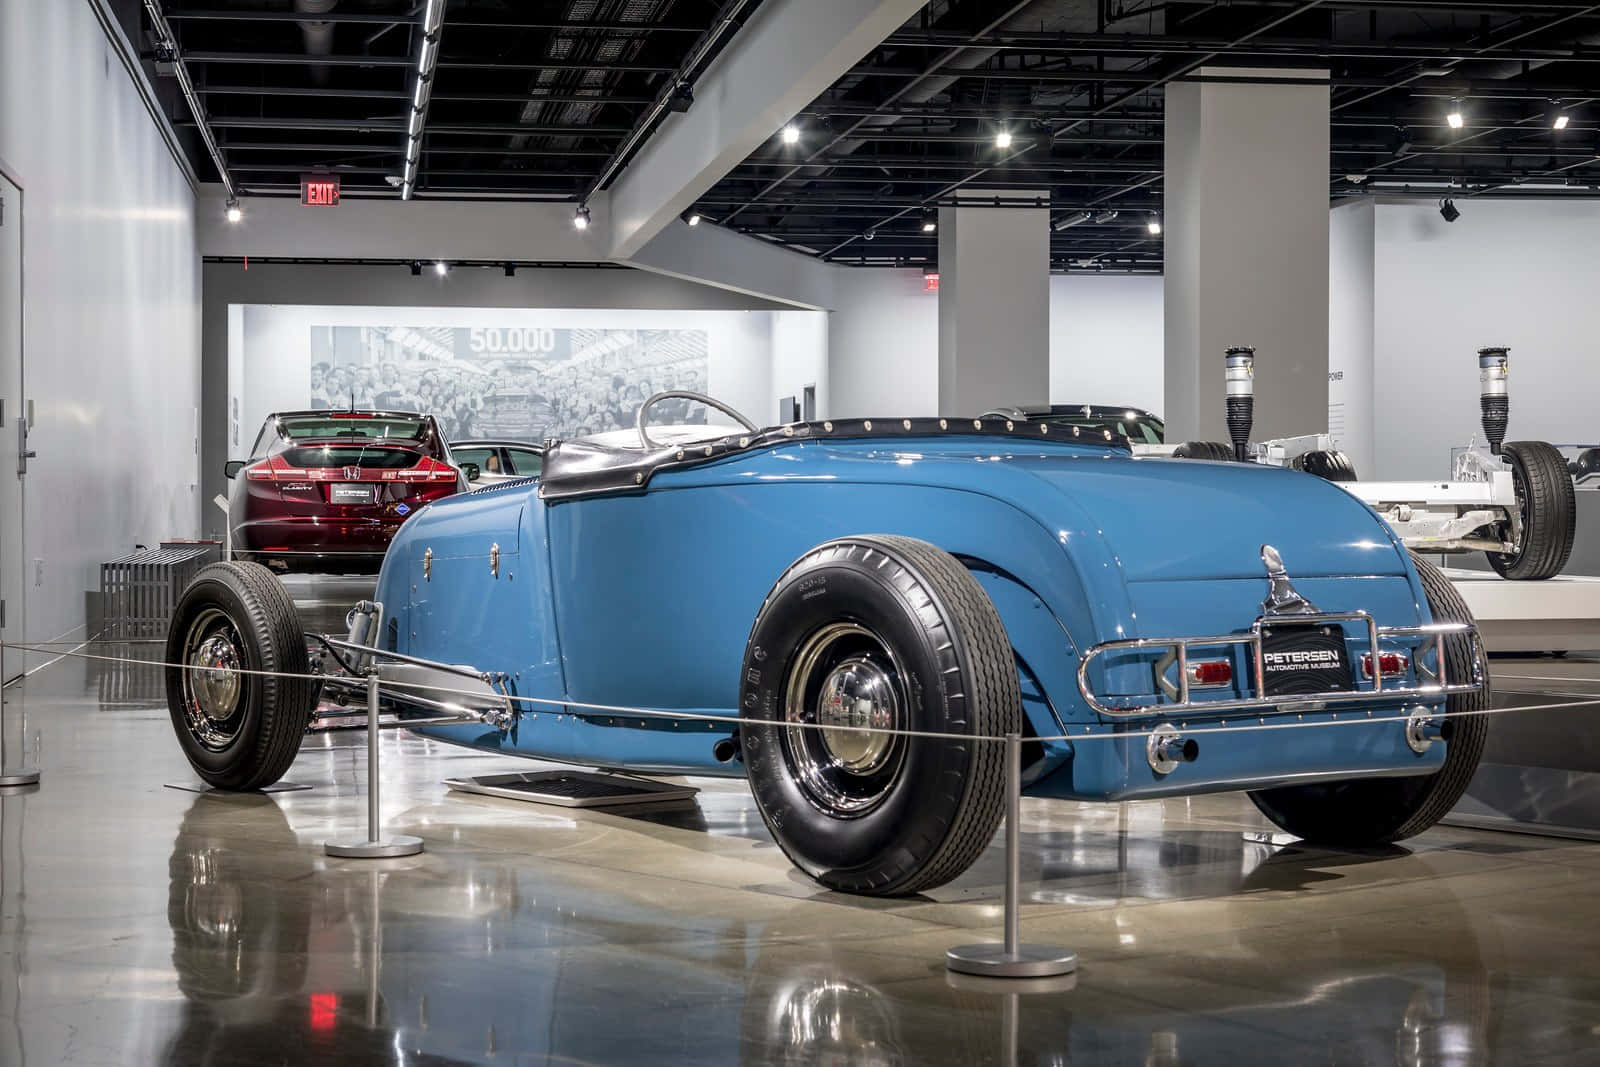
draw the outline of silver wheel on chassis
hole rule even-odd
[[[829,815],[850,817],[872,810],[893,787],[904,764],[905,740],[892,734],[863,732],[861,728],[888,730],[904,728],[907,702],[902,670],[883,640],[869,629],[854,622],[834,622],[813,633],[795,657],[785,682],[784,720],[792,724],[784,733],[783,754],[809,800]]]

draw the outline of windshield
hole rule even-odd
[[[1059,426],[1074,426],[1088,428],[1110,428],[1123,435],[1133,444],[1164,444],[1164,422],[1155,416],[1130,410],[1120,418],[1109,415],[1062,415],[1034,416],[1040,421]]]

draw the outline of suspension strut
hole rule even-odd
[[[1478,350],[1480,373],[1480,403],[1483,429],[1492,454],[1500,456],[1508,425],[1509,411],[1508,380],[1508,346],[1484,347]]]
[[[1253,421],[1254,348],[1250,346],[1233,346],[1226,350],[1226,418],[1236,460],[1243,462],[1248,461],[1248,443]]]

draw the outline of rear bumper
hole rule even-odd
[[[376,519],[346,519],[311,516],[245,522],[233,528],[232,545],[234,557],[261,562],[280,562],[288,570],[299,572],[336,573],[376,573],[401,522]]]

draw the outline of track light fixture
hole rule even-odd
[[[937,228],[937,208],[930,206],[926,206],[921,209],[921,229],[923,233],[929,234],[936,232]]]
[[[1013,140],[1013,136],[1009,130],[1002,129],[995,135],[995,146],[1000,149],[1006,149],[1012,146]]]
[[[1439,212],[1447,223],[1452,223],[1460,217],[1461,213],[1458,208],[1454,205],[1453,199],[1444,196],[1441,200]]]
[[[1074,226],[1089,222],[1093,216],[1089,211],[1077,211],[1069,214],[1054,222],[1051,227],[1053,231],[1060,232]]]
[[[781,131],[781,140],[784,145],[797,145],[800,139],[800,129],[793,123],[789,123],[784,126]]]
[[[1162,234],[1162,223],[1159,215],[1152,213],[1147,222],[1147,232],[1153,236]]]
[[[516,273],[516,264],[512,262],[505,262],[503,265],[504,276],[508,278],[514,277]]]
[[[574,227],[581,231],[585,230],[589,227],[590,221],[590,210],[586,204],[580,204],[576,209],[573,221]]]
[[[1460,100],[1452,98],[1446,117],[1447,125],[1452,129],[1461,129],[1464,125],[1464,117]]]
[[[226,202],[225,217],[230,224],[236,224],[240,222],[243,216],[241,207],[237,198],[231,198]]]
[[[1555,131],[1562,131],[1566,129],[1570,122],[1570,115],[1564,110],[1556,112],[1552,120],[1552,129]]]
[[[439,260],[434,263],[433,267],[434,273],[438,276],[442,277],[448,274],[449,268],[445,261]]]
[[[409,265],[410,274],[414,277],[419,277],[422,272],[422,267],[420,261],[411,261]]]
[[[687,82],[680,82],[673,90],[666,103],[667,111],[675,113],[683,113],[688,111],[694,102],[694,97],[692,86]]]
[[[685,220],[688,226],[693,227],[700,225],[702,216],[697,212],[691,212],[686,215]]]

